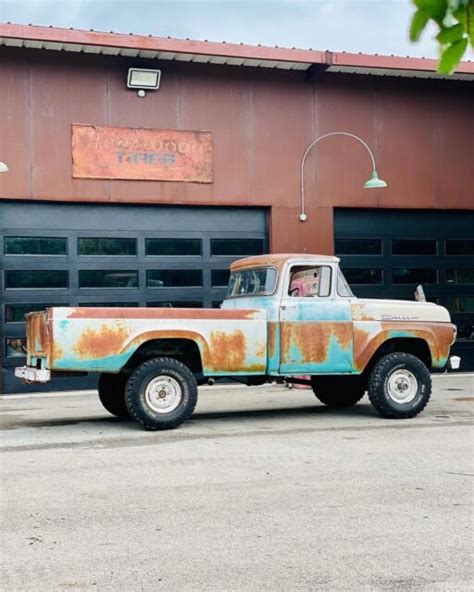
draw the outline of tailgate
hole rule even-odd
[[[27,331],[27,366],[37,366],[37,358],[50,358],[51,341],[49,333],[48,323],[49,311],[44,311],[33,312],[26,315]]]

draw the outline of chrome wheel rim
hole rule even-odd
[[[410,371],[406,369],[397,369],[389,377],[387,383],[387,392],[389,397],[398,404],[406,404],[412,402],[415,398],[418,392],[418,381],[415,375]]]
[[[165,414],[174,411],[180,404],[183,395],[181,385],[173,378],[166,375],[160,375],[149,382],[145,390],[145,399],[148,406],[156,413]]]

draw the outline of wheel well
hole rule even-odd
[[[127,363],[124,369],[130,369],[134,368],[146,360],[155,357],[165,356],[177,359],[183,363],[194,373],[202,373],[202,364],[200,352],[197,344],[193,341],[189,339],[158,339],[149,341],[141,345],[134,353]]]
[[[366,369],[369,370],[380,358],[389,353],[400,352],[412,354],[422,361],[429,370],[432,363],[430,350],[427,342],[421,338],[408,338],[393,338],[386,341],[378,348],[372,357]]]

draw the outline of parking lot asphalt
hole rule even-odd
[[[366,398],[352,409],[333,411],[318,403],[311,391],[272,386],[251,388],[222,386],[201,388],[198,406],[191,420],[176,430],[165,432],[146,432],[133,422],[117,420],[102,409],[95,392],[3,397],[0,420],[2,533],[1,537],[2,589],[10,591],[93,590],[237,591],[242,590],[382,590],[465,591],[474,589],[474,428],[474,375],[435,376],[432,400],[420,417],[404,421],[385,420],[376,415]]]

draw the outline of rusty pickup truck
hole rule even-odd
[[[457,335],[447,309],[432,303],[411,301],[358,299],[353,295],[338,265],[338,257],[294,254],[249,257],[233,263],[226,297],[220,309],[124,308],[56,307],[27,315],[27,365],[16,369],[16,376],[27,381],[46,382],[63,373],[99,372],[98,393],[104,407],[117,417],[131,417],[148,430],[175,428],[191,416],[197,402],[198,385],[217,377],[237,379],[250,386],[270,382],[309,383],[319,401],[332,408],[355,405],[367,392],[372,405],[381,416],[388,418],[410,418],[422,411],[430,398],[431,388],[430,370],[459,366],[459,358],[450,355],[450,347]]]

